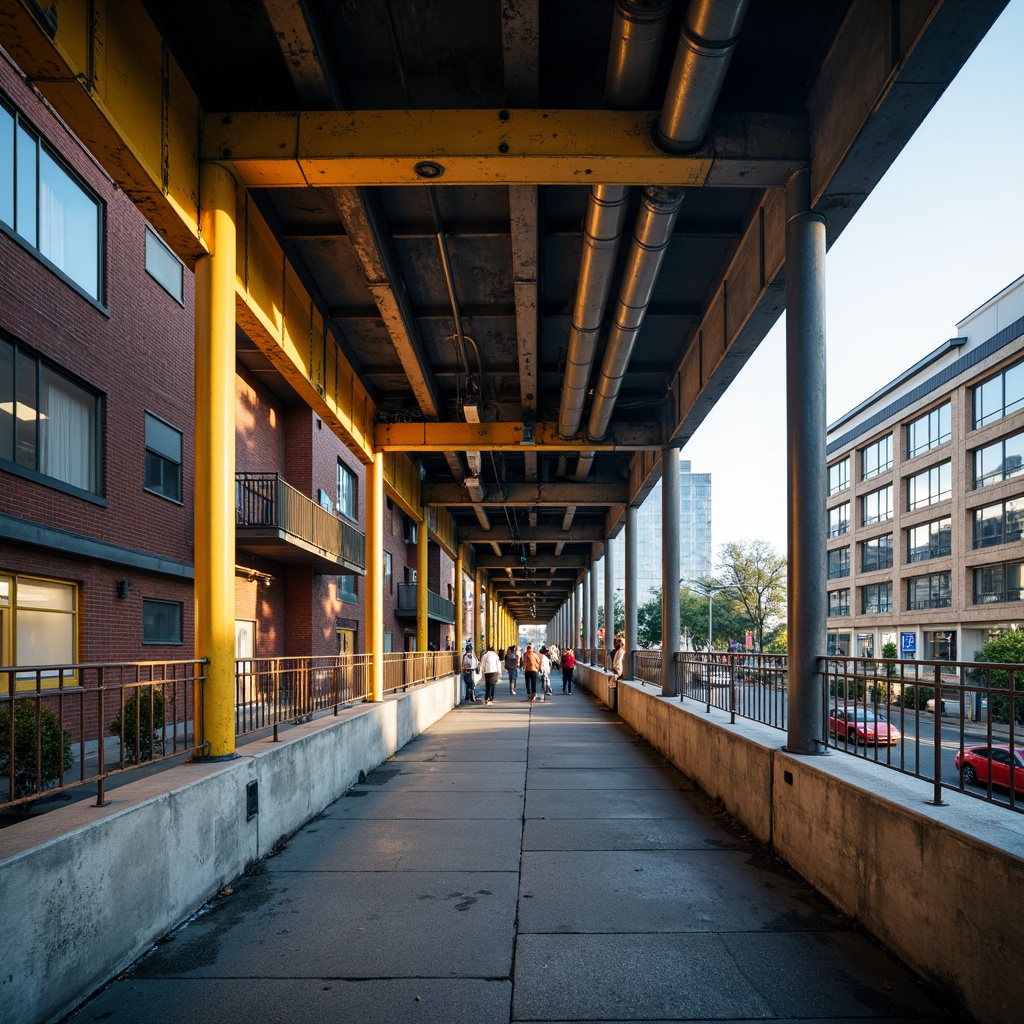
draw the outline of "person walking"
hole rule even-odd
[[[537,687],[537,678],[541,663],[540,656],[534,651],[532,643],[528,643],[522,657],[522,668],[527,694],[531,704],[535,702]]]
[[[480,670],[484,677],[485,685],[485,696],[484,703],[491,706],[494,702],[496,686],[501,672],[501,663],[493,646],[488,646],[480,661]]]
[[[478,661],[473,650],[471,642],[466,647],[462,660],[462,677],[465,690],[464,700],[470,702],[477,702],[475,695],[475,672],[478,665]]]
[[[562,652],[561,661],[562,685],[562,692],[571,694],[572,690],[572,685],[576,660],[572,648],[567,648]]]
[[[547,646],[540,649],[540,678],[542,685],[542,693],[541,698],[542,702],[546,701],[546,697],[551,694],[550,678],[551,666],[551,662]]]
[[[516,695],[516,685],[520,660],[518,650],[514,645],[510,645],[507,650],[504,657],[504,662],[508,675],[510,691],[510,695]]]

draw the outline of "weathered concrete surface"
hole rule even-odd
[[[348,790],[359,779],[449,711],[458,702],[458,682],[453,678],[392,696],[380,704],[365,704],[282,731],[279,744],[267,739],[244,745],[237,760],[219,764],[186,764],[109,791],[107,805],[100,809],[81,803],[63,807],[0,831],[0,904],[4,909],[4,926],[0,930],[0,1020],[22,1023],[58,1018],[201,906],[206,900]],[[252,820],[246,818],[246,786],[258,782],[260,812]]]
[[[930,806],[931,785],[860,759],[844,756],[796,757],[783,752],[784,733],[740,718],[731,726],[727,715],[691,702],[662,698],[655,688],[636,682],[619,682],[616,695],[618,714],[664,756],[764,841],[811,884],[921,974],[987,1024],[1017,1024],[1024,1004],[1024,944],[1019,941],[1020,913],[1024,905],[1024,817],[951,791],[943,807]],[[585,668],[576,672],[578,684],[605,693],[604,673]]]
[[[742,827],[726,816],[628,727],[583,692],[532,706],[499,693],[497,706],[464,705],[407,745],[206,909],[82,1008],[72,1020],[81,1022],[180,1024],[202,1021],[411,1022],[490,1024],[524,1021],[774,1021],[947,1022],[958,1018]]]

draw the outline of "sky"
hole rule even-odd
[[[1024,37],[1024,0],[1011,2],[831,249],[826,262],[826,337],[827,421],[831,423],[957,332],[954,325],[1024,273]],[[756,537],[769,541],[781,554],[786,551],[785,326],[781,318],[681,452],[694,471],[712,473],[712,552],[715,562],[722,543]]]

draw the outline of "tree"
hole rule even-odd
[[[617,591],[613,596],[613,612],[614,630],[612,635],[624,635],[625,631],[625,610],[624,599]],[[604,604],[598,606],[597,617],[597,622],[598,628],[603,628],[605,624]]]
[[[756,648],[763,651],[766,631],[780,619],[784,607],[786,588],[786,561],[767,541],[755,539],[728,543],[721,546],[719,557],[720,570],[717,582],[723,586],[728,586],[744,606],[754,634]]]
[[[637,614],[637,643],[640,648],[650,648],[660,646],[662,639],[662,597],[661,590],[652,590],[652,597],[646,602],[638,607]]]
[[[977,662],[1024,665],[1024,631],[1010,629],[985,642],[981,650],[974,655]],[[1009,690],[1009,672],[1004,670],[991,670],[986,677],[983,670],[975,669],[971,671],[972,681],[1000,690]],[[989,695],[989,714],[993,721],[1007,723],[1010,719],[1011,696]],[[1013,715],[1015,723],[1024,725],[1024,698],[1018,695],[1024,694],[1024,670],[1014,673],[1014,702]]]

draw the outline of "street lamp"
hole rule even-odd
[[[733,585],[722,585],[710,584],[703,581],[682,578],[679,582],[687,585],[688,589],[695,587],[703,589],[708,598],[708,633],[707,648],[710,654],[712,650],[713,622],[713,597],[715,593],[730,589],[734,589]]]

